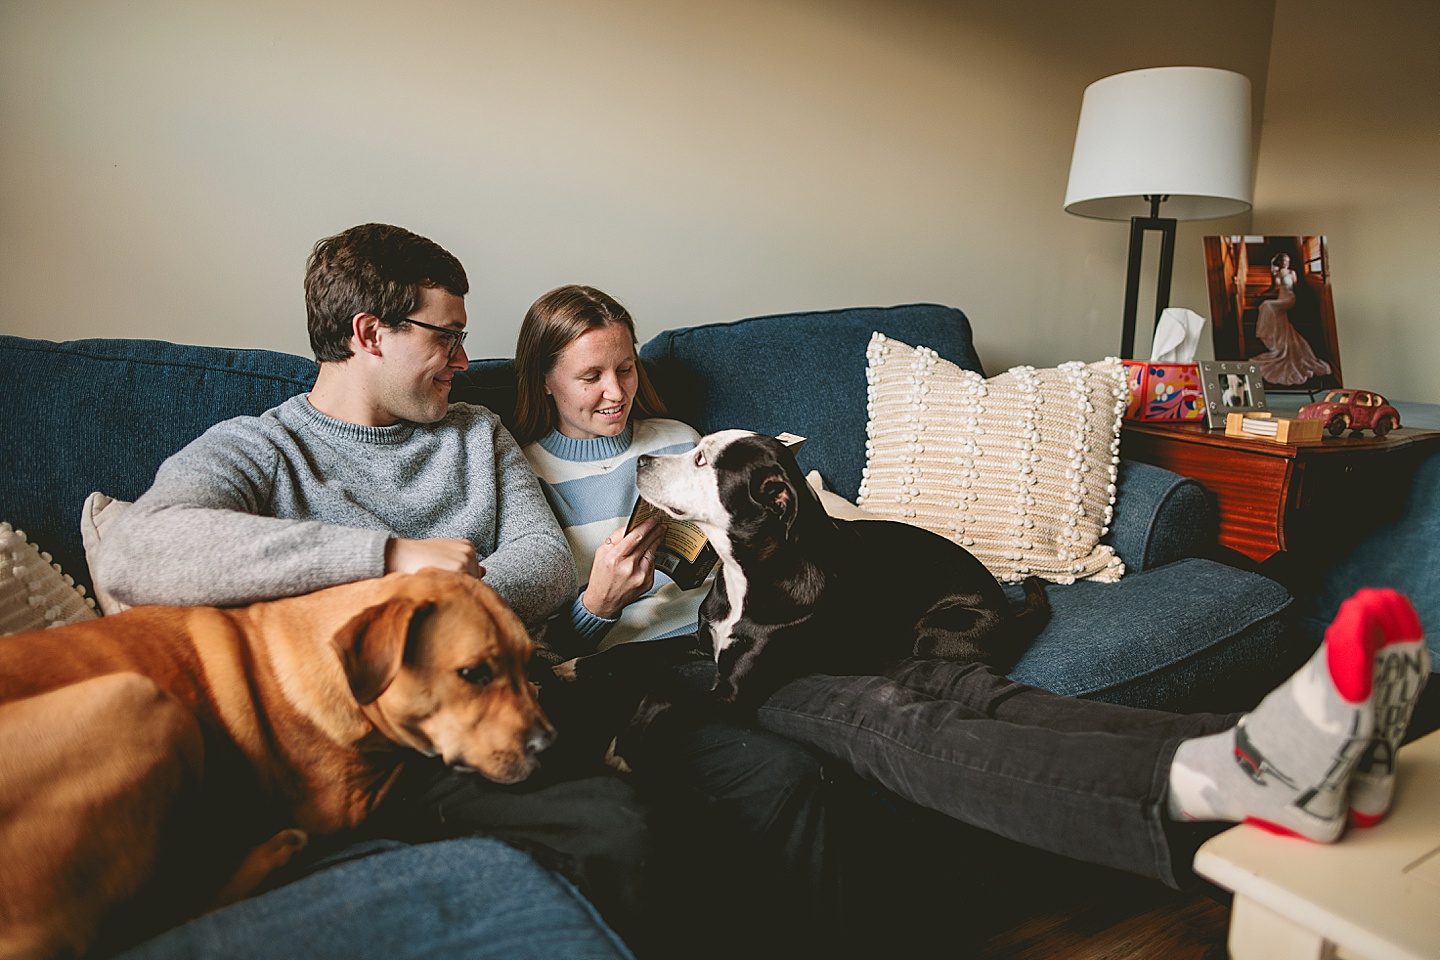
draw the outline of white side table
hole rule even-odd
[[[1440,956],[1440,731],[1409,744],[1400,751],[1398,788],[1391,814],[1375,828],[1349,830],[1339,843],[1327,845],[1280,836],[1243,824],[1213,838],[1197,851],[1195,871],[1234,893],[1229,939],[1232,960],[1437,960]]]

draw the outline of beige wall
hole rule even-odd
[[[1432,0],[1383,0],[1361,4],[1345,0],[1278,0],[1252,224],[1256,234],[1327,234],[1343,375],[1347,385],[1373,388],[1394,398],[1440,402],[1440,4]]]
[[[441,241],[469,266],[474,356],[509,356],[522,311],[538,293],[563,282],[591,282],[621,297],[634,311],[644,338],[666,327],[779,311],[933,299],[969,312],[988,367],[1102,357],[1118,347],[1127,228],[1068,216],[1061,207],[1080,98],[1087,83],[1122,70],[1174,63],[1238,69],[1254,81],[1257,127],[1267,101],[1267,65],[1303,87],[1316,59],[1292,52],[1289,25],[1271,46],[1274,0],[995,3],[990,0],[619,0],[263,2],[0,0],[0,331],[43,337],[141,336],[307,352],[299,287],[303,261],[314,239],[364,220],[396,221]],[[1319,230],[1331,235],[1346,373],[1367,370],[1356,297],[1369,288],[1405,301],[1409,331],[1431,324],[1440,295],[1399,276],[1361,288],[1352,272],[1390,255],[1435,259],[1433,239],[1418,226],[1395,248],[1380,209],[1415,165],[1386,166],[1387,185],[1355,192],[1349,220],[1326,214],[1292,227],[1265,145],[1259,156],[1265,230]],[[1173,302],[1207,314],[1200,236],[1250,230],[1248,216],[1181,226]],[[1394,72],[1383,52],[1325,68],[1341,87],[1350,69]],[[1309,137],[1298,151],[1314,161],[1334,129],[1305,127],[1301,110],[1285,117]],[[1392,389],[1416,400],[1435,375],[1419,360]],[[1413,35],[1412,25],[1376,17],[1396,38]],[[1401,77],[1418,78],[1426,59],[1420,55]]]

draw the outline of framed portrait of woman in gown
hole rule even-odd
[[[1328,252],[1324,236],[1213,236],[1204,238],[1215,360],[1220,361],[1244,361],[1255,365],[1261,373],[1264,389],[1272,393],[1298,392],[1311,393],[1343,385],[1329,275]]]

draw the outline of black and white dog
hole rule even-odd
[[[791,452],[772,437],[732,429],[705,436],[693,450],[682,454],[641,456],[636,463],[639,494],[672,517],[693,522],[706,533],[720,558],[720,571],[701,609],[700,640],[714,655],[719,673],[713,699],[750,710],[789,680],[808,673],[846,675],[877,673],[890,663],[909,656],[985,662],[1002,671],[1014,663],[1049,619],[1050,607],[1039,578],[1027,579],[1023,605],[1013,606],[988,568],[961,546],[921,528],[900,522],[833,520],[806,483]]]

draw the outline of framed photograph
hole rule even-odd
[[[1266,389],[1275,392],[1314,393],[1343,385],[1325,236],[1213,236],[1204,238],[1215,359],[1257,363]]]
[[[1209,428],[1225,428],[1227,414],[1267,410],[1263,373],[1259,364],[1248,361],[1200,361],[1200,369],[1207,421]]]

